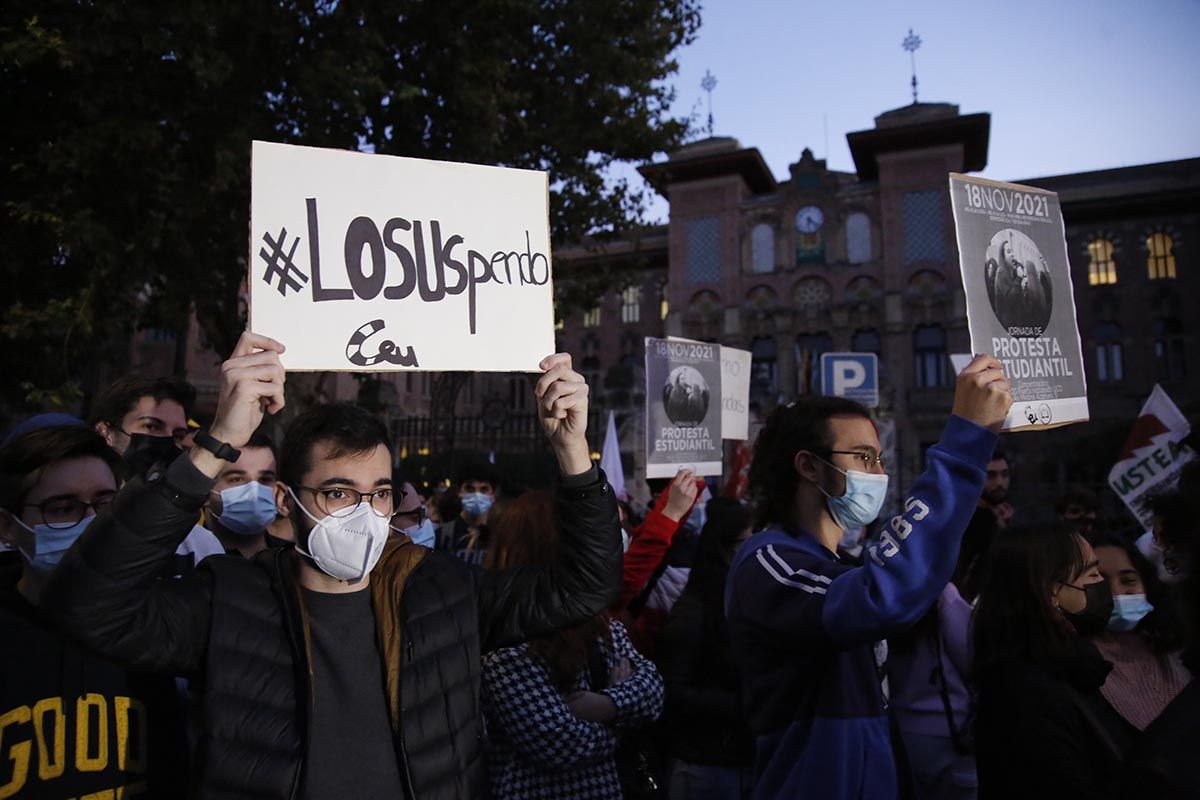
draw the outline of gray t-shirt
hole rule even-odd
[[[387,706],[382,665],[376,638],[375,622],[369,588],[343,595],[304,590],[304,601],[311,629],[313,690],[314,701],[310,724],[302,796],[314,800],[328,798],[405,798]]]

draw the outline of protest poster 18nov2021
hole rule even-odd
[[[256,141],[252,147],[251,229],[248,274],[251,328],[287,345],[281,361],[288,370],[378,371],[405,369],[537,372],[539,360],[554,351],[554,324],[548,208],[548,176],[544,172],[435,161]]]
[[[1041,189],[951,173],[949,180],[972,352],[992,354],[1001,362],[1012,384],[1013,406],[1003,428],[1007,430],[1045,429],[1089,419],[1086,383],[1062,214],[1057,195]]]
[[[670,478],[681,468],[691,468],[700,476],[720,475],[722,471],[722,363],[719,345],[704,342],[667,340],[647,337],[646,345],[646,478]]]

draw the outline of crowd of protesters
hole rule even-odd
[[[890,493],[887,466],[869,410],[847,399],[806,396],[771,413],[756,441],[746,499],[718,495],[689,469],[652,483],[644,509],[616,496],[586,446],[588,387],[564,353],[546,358],[534,393],[560,476],[553,490],[509,491],[491,463],[472,464],[432,487],[399,472],[386,425],[350,403],[319,405],[298,413],[274,439],[261,423],[286,405],[280,343],[247,332],[224,367],[216,416],[205,430],[190,421],[195,393],[178,380],[122,378],[95,400],[88,421],[57,412],[30,417],[5,435],[0,453],[0,640],[0,797],[559,798],[563,800],[803,798],[1200,798],[1200,774],[1189,761],[1200,738],[1198,537],[1200,460],[1185,469],[1179,487],[1154,498],[1155,528],[1143,534],[1098,518],[1099,498],[1078,487],[1065,493],[1047,524],[1008,498],[1013,469],[996,436],[1012,402],[998,361],[980,355],[961,373],[944,433],[890,517],[880,518]]]

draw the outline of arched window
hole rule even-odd
[[[947,366],[946,335],[941,325],[934,324],[918,326],[913,335],[914,369],[914,380],[917,388],[933,388],[945,386],[947,378]]]
[[[755,273],[769,273],[774,271],[775,263],[775,239],[773,227],[766,223],[759,223],[752,228],[751,235],[751,270]]]
[[[1096,238],[1087,245],[1089,256],[1088,279],[1089,285],[1098,285],[1115,284],[1117,280],[1116,264],[1113,255],[1114,246],[1110,240],[1103,238]]]
[[[847,218],[846,225],[847,259],[849,263],[854,264],[864,263],[871,260],[872,254],[872,248],[870,222],[869,218],[865,213],[857,212],[852,214]]]
[[[1119,382],[1123,379],[1123,356],[1121,338],[1122,332],[1120,326],[1112,322],[1105,322],[1096,326],[1093,332],[1093,337],[1095,341],[1096,363],[1096,377],[1100,383]]]
[[[1155,365],[1156,378],[1160,381],[1180,380],[1186,377],[1186,364],[1182,322],[1176,318],[1156,319],[1153,324]]]
[[[1147,238],[1146,243],[1148,254],[1148,276],[1151,280],[1164,279],[1174,279],[1176,275],[1176,265],[1173,251],[1174,243],[1171,236],[1162,232],[1157,232]]]

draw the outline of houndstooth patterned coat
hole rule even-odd
[[[488,765],[494,800],[621,800],[622,795],[613,755],[621,730],[645,725],[657,719],[663,709],[663,682],[654,665],[633,647],[621,622],[611,622],[612,648],[601,645],[608,669],[626,657],[634,668],[630,678],[601,691],[613,700],[618,714],[612,726],[577,719],[553,684],[542,660],[528,654],[526,645],[492,651],[483,657],[482,700],[489,734]],[[586,666],[576,677],[570,691],[594,691]]]

